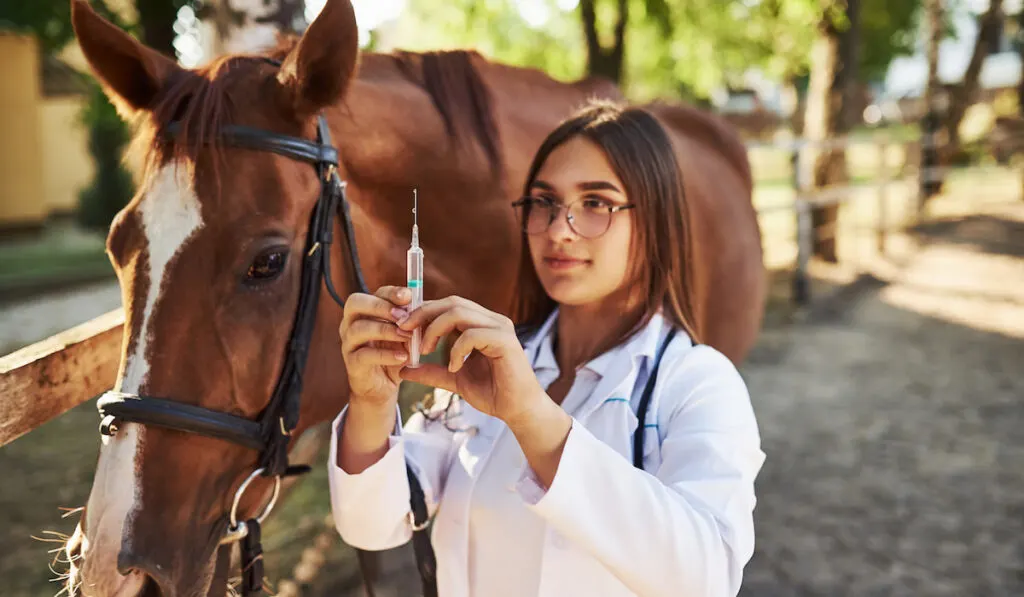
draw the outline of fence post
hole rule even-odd
[[[879,169],[878,206],[876,232],[877,236],[877,250],[880,255],[884,256],[886,252],[887,229],[888,225],[887,211],[889,174],[887,160],[888,143],[884,138],[879,145]]]
[[[792,155],[795,196],[794,205],[796,220],[797,261],[793,279],[793,301],[800,306],[806,305],[810,299],[810,287],[807,272],[812,241],[812,225],[810,209],[810,204],[805,197],[808,186],[807,173],[801,162],[801,145],[798,140]]]
[[[939,154],[939,114],[930,105],[922,121],[923,134],[921,140],[920,178],[917,209],[918,217],[922,212],[927,202],[932,196],[938,193],[942,185],[942,180],[939,174],[940,163]]]

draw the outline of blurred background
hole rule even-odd
[[[758,483],[757,548],[741,595],[1024,595],[1024,147],[1024,10],[1017,0],[353,0],[364,51],[473,48],[495,61],[538,68],[563,81],[596,74],[616,81],[632,100],[682,100],[725,116],[747,140],[771,292],[760,343],[742,367],[759,417],[767,461]],[[0,0],[0,356],[16,351],[121,306],[120,292],[103,249],[109,220],[134,194],[140,164],[124,151],[132,135],[90,77],[70,27],[69,0]],[[98,450],[95,407],[90,401],[0,449],[0,595],[34,597],[56,594],[50,542],[75,526],[59,509],[85,504]],[[198,66],[225,52],[260,50],[274,44],[279,32],[301,32],[324,5],[321,0],[90,0],[106,17],[186,66]],[[323,465],[291,490],[265,530],[269,582],[283,595],[362,595],[353,553],[331,529]],[[382,595],[417,595],[411,551],[386,553],[380,571]],[[404,388],[406,406],[422,388]]]

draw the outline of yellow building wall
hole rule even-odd
[[[80,122],[80,115],[86,99],[77,95],[44,99],[40,111],[40,130],[43,156],[59,156],[59,159],[43,160],[43,191],[46,213],[70,213],[77,209],[79,192],[92,181],[95,170],[94,162],[88,152],[88,130]]]
[[[39,126],[40,118],[41,92],[39,80],[40,64],[36,40],[29,36],[0,33],[0,95],[0,227],[39,224],[48,211],[43,181],[43,151]]]

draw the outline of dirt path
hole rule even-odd
[[[1023,595],[1024,583],[1024,205],[1017,204],[986,214],[924,227],[924,247],[900,267],[879,267],[789,325],[769,326],[743,372],[755,401],[768,461],[758,482],[757,551],[748,569],[742,596],[753,597],[815,595]]]
[[[0,304],[0,355],[6,354],[94,318],[120,306],[121,296],[117,280],[112,280],[77,285],[64,290]]]

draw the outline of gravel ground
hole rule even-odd
[[[121,305],[121,296],[116,278],[105,281],[79,285],[60,291],[0,304],[0,356],[9,353],[110,311]]]
[[[922,249],[899,267],[880,267],[816,305],[788,325],[767,327],[756,351],[743,368],[757,409],[767,460],[758,482],[757,550],[747,572],[742,596],[751,597],[814,595],[1024,596],[1024,345],[1024,206],[1012,205],[995,212],[925,227]]]

